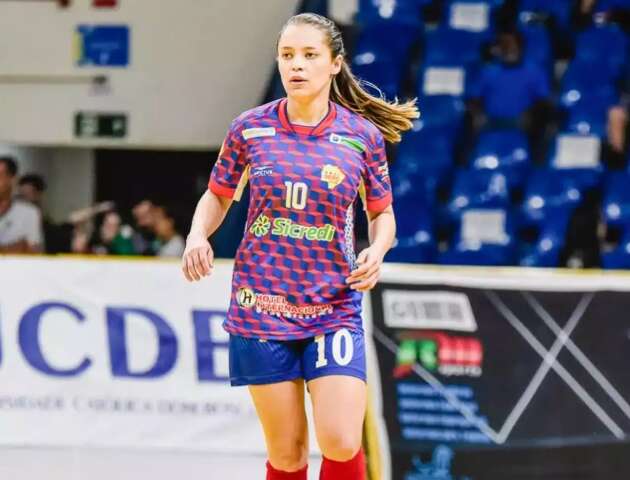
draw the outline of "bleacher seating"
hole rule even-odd
[[[502,266],[515,264],[517,255],[516,218],[508,209],[496,208],[468,208],[462,210],[456,219],[455,232],[449,244],[449,248],[438,255],[439,263],[451,265],[479,265]]]
[[[511,189],[522,187],[526,177],[531,161],[528,140],[522,131],[510,129],[487,131],[481,134],[473,151],[470,165],[473,170],[495,170],[505,175],[508,185]]]
[[[572,14],[574,0],[517,0],[515,10],[501,10],[515,3],[496,0],[361,0],[361,10],[357,18],[360,28],[352,63],[357,76],[375,82],[389,97],[417,97],[421,115],[398,147],[391,170],[398,226],[397,243],[386,259],[401,262],[555,267],[566,263],[571,253],[571,240],[575,235],[575,218],[591,208],[601,208],[603,223],[617,232],[614,250],[605,249],[601,257],[604,268],[630,268],[630,172],[613,172],[606,162],[609,109],[621,102],[620,86],[630,85],[629,36],[622,28],[598,14],[618,8],[630,8],[630,0],[597,0],[591,25],[578,24]],[[483,78],[492,79],[488,46],[500,29],[507,11],[514,13],[513,24],[524,40],[523,64],[540,71],[516,82],[503,82],[503,90],[492,98],[501,99],[497,104],[529,105],[548,94],[544,79],[556,86],[548,99],[554,111],[543,137],[529,136],[514,116],[504,116],[489,109],[490,127],[481,130],[471,129],[466,116],[466,101],[482,97],[484,109],[489,100],[480,94]],[[428,5],[442,13],[430,24],[424,23]],[[509,73],[500,78],[509,78],[510,64],[491,63]],[[486,81],[486,89],[497,90],[502,86]],[[420,46],[420,56],[410,55],[415,45]],[[559,53],[569,66],[557,62]],[[514,108],[514,115],[521,115],[522,108]]]

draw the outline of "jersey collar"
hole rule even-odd
[[[294,125],[289,121],[287,109],[287,99],[283,98],[279,104],[278,111],[280,122],[284,128],[299,135],[312,136],[317,136],[321,134],[332,124],[336,117],[336,109],[335,105],[332,101],[328,101],[329,105],[328,112],[324,118],[314,127],[310,126]]]

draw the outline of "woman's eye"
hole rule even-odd
[[[285,59],[289,59],[291,58],[291,54],[289,53],[283,53],[281,56],[281,58]]]
[[[306,58],[315,58],[317,55],[314,53],[307,53],[306,56]]]

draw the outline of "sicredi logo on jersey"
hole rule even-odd
[[[301,225],[285,218],[276,218],[271,221],[265,214],[260,214],[250,227],[249,232],[259,238],[263,237],[271,231],[271,235],[276,236],[298,239],[316,240],[330,242],[334,238],[335,228],[332,224],[326,224],[320,227],[314,226]]]

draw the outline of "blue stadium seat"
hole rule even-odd
[[[444,7],[444,13],[443,24],[453,29],[469,32],[480,36],[484,38],[491,38],[494,29],[493,20],[493,15],[497,7],[501,7],[505,0],[446,0]]]
[[[422,128],[438,128],[453,132],[458,132],[461,127],[465,112],[465,106],[464,102],[461,98],[444,95],[432,95],[432,96],[419,97],[418,104],[421,115],[418,124]]]
[[[572,212],[567,209],[561,209],[557,208],[550,210],[544,221],[539,225],[538,234],[535,242],[531,245],[526,246],[519,262],[521,266],[532,267],[559,267],[560,256],[565,246],[567,231]]]
[[[518,18],[520,24],[529,23],[537,17],[543,15],[551,17],[558,26],[563,29],[569,29],[571,20],[571,12],[574,0],[520,0],[518,11]]]
[[[527,172],[530,166],[530,152],[527,138],[521,131],[506,129],[481,132],[471,158],[470,167],[475,170],[493,170],[503,173],[506,177],[510,188],[521,188],[525,180]]]
[[[583,200],[583,193],[581,186],[575,178],[570,175],[565,175],[557,170],[537,169],[532,172],[528,181],[522,205],[522,218],[526,224],[540,227],[558,211],[573,212]]]
[[[423,24],[422,12],[422,8],[431,2],[431,0],[360,0],[357,20],[362,25],[369,25],[377,23],[387,23],[406,24],[421,28]]]
[[[360,78],[368,81],[379,87],[388,99],[392,99],[398,95],[403,74],[407,64],[410,48],[419,38],[419,31],[412,26],[383,24],[370,26],[361,33],[352,61],[353,72]]]
[[[556,171],[562,176],[568,176],[577,188],[586,191],[599,188],[603,177],[604,167],[601,161],[601,139],[597,136],[566,133],[558,134],[550,151],[549,160],[549,168]]]
[[[481,45],[484,39],[477,34],[461,30],[456,30],[445,27],[441,27],[433,31],[427,33],[425,37],[424,48],[424,61],[425,65],[443,66],[458,66],[466,68],[480,61],[481,55]]]
[[[421,128],[441,129],[452,133],[453,137],[457,136],[463,126],[463,120],[466,107],[463,99],[463,95],[466,89],[466,80],[468,76],[462,68],[442,68],[428,67],[420,71],[418,85],[418,103],[421,115],[417,125]],[[459,91],[462,86],[464,91]]]
[[[592,134],[603,138],[606,134],[608,109],[619,101],[619,95],[607,69],[599,69],[583,63],[572,62],[562,79],[560,91],[560,108],[565,112],[564,128],[569,131],[582,134]]]
[[[466,209],[462,211],[457,223],[456,232],[447,251],[438,254],[438,263],[452,265],[487,265],[496,266],[515,265],[517,261],[516,237],[517,227],[516,217],[507,209]]]
[[[509,187],[506,176],[503,173],[491,170],[459,170],[456,173],[449,201],[446,206],[446,212],[451,222],[457,220],[465,210],[479,208],[507,208],[510,204],[510,196]]]
[[[396,158],[396,165],[403,167],[406,171],[427,173],[428,172],[451,168],[453,163],[453,147],[454,137],[448,130],[428,127],[417,130],[412,130],[405,134],[399,146]]]
[[[417,203],[411,198],[403,197],[397,198],[395,211],[397,227],[396,240],[393,248],[387,253],[385,260],[389,262],[414,263],[429,263],[434,261],[436,252],[436,246],[433,221],[429,209],[424,205]]]
[[[630,0],[598,0],[595,4],[593,9],[594,13],[604,12],[616,9],[630,9]]]
[[[465,97],[470,88],[471,77],[473,74],[472,68],[465,68],[461,66],[441,65],[426,65],[418,71],[417,86],[418,98],[442,95],[444,96]]]
[[[453,146],[454,138],[451,132],[445,129],[433,128],[421,128],[412,130],[405,134],[397,152],[396,159],[391,169],[391,175],[395,198],[408,195],[411,191],[424,202],[432,205],[436,202],[437,189],[444,185],[453,166]]]
[[[582,32],[577,36],[576,45],[575,62],[588,64],[593,68],[602,69],[608,72],[613,79],[617,79],[621,74],[628,57],[628,39],[624,32],[616,25],[605,25],[603,26],[594,26]]]
[[[606,224],[610,226],[621,227],[630,226],[630,172],[610,172],[605,182],[603,199],[602,204],[603,216]]]
[[[538,24],[526,24],[519,27],[524,40],[524,61],[533,63],[538,65],[547,72],[551,71],[553,64],[553,54],[550,36],[548,31],[545,26]]]
[[[619,243],[615,249],[609,252],[602,253],[602,266],[606,269],[630,269],[630,228],[627,228],[624,232]]]

